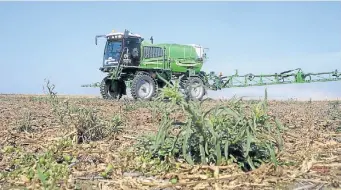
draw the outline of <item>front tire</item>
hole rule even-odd
[[[150,100],[155,97],[156,97],[157,91],[158,86],[156,81],[147,73],[138,73],[134,78],[132,81],[131,88],[131,92],[132,96],[135,100],[139,99],[144,100]]]
[[[105,77],[102,81],[100,87],[100,92],[103,99],[115,100],[119,100],[122,97],[125,86],[122,85],[125,85],[123,81],[113,80],[115,81],[113,81],[107,77]]]

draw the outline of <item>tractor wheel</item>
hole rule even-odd
[[[125,88],[125,83],[122,81],[116,80],[112,82],[112,80],[107,77],[105,77],[102,81],[100,87],[100,92],[101,94],[103,99],[108,99],[112,100],[114,99],[118,100],[122,97],[123,91]],[[113,86],[114,84],[114,88]]]
[[[155,80],[147,73],[140,73],[136,75],[132,81],[131,86],[131,93],[134,99],[149,100],[150,100],[157,95],[157,90],[158,86],[156,80]]]
[[[206,89],[205,89],[203,81],[198,77],[192,77],[187,80],[186,81],[185,86],[185,90],[187,97],[191,100],[197,100],[201,101],[205,95],[206,93]]]

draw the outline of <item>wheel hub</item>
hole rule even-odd
[[[151,84],[149,82],[145,80],[141,80],[139,84],[138,93],[139,97],[144,98],[148,98],[152,93],[152,88],[153,88]]]

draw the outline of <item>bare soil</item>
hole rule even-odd
[[[77,144],[62,150],[77,158],[77,165],[70,167],[70,174],[68,178],[69,188],[73,189],[76,184],[81,189],[230,189],[341,189],[341,104],[336,101],[269,101],[270,114],[278,117],[284,126],[288,128],[284,135],[284,150],[278,157],[280,164],[276,167],[272,164],[266,164],[251,172],[243,172],[235,165],[218,167],[196,166],[190,166],[184,163],[180,163],[176,173],[162,173],[158,175],[150,176],[127,170],[134,160],[121,154],[134,144],[141,134],[156,133],[158,128],[159,117],[146,108],[120,102],[103,100],[96,98],[81,97],[77,98],[70,98],[69,101],[80,107],[90,107],[98,110],[98,115],[105,120],[110,120],[116,115],[121,115],[123,131],[115,136],[91,143]],[[64,133],[63,126],[52,112],[51,107],[42,97],[30,95],[0,95],[0,149],[10,146],[21,147],[24,151],[38,154],[45,151],[55,142],[68,135]],[[20,189],[14,187],[25,186],[32,189],[37,189],[34,183],[23,176],[13,180],[0,177],[0,189]],[[0,151],[0,171],[9,171],[11,167],[10,163],[13,158]],[[108,164],[112,164],[114,169],[107,178],[98,177],[101,172],[105,171]],[[15,128],[29,121],[30,130],[18,132]],[[208,106],[221,105],[222,101],[209,101]],[[174,113],[175,120],[183,121],[183,115]],[[213,177],[204,174],[211,171],[219,172]],[[177,176],[177,183],[173,184],[168,181]],[[30,112],[29,120],[24,117]]]

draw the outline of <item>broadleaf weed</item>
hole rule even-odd
[[[168,111],[158,110],[163,113],[158,132],[154,138],[150,138],[147,144],[138,144],[138,146],[144,146],[143,150],[149,150],[155,158],[163,158],[166,153],[176,159],[184,159],[190,164],[209,164],[224,165],[232,162],[233,160],[241,166],[243,170],[251,170],[259,167],[261,163],[272,162],[276,163],[276,153],[281,150],[283,143],[281,136],[281,127],[280,123],[277,119],[275,124],[271,121],[267,111],[267,90],[265,90],[265,99],[253,105],[245,103],[240,99],[234,97],[223,105],[217,106],[208,110],[203,106],[203,102],[193,101],[189,101],[180,92],[176,82],[175,85],[169,84],[161,90],[157,105],[167,105],[175,110],[178,108],[186,114],[186,124],[182,126],[179,131],[174,132]],[[171,100],[167,104],[161,101],[166,98]],[[178,151],[173,151],[176,147]],[[277,152],[274,147],[278,147]]]

